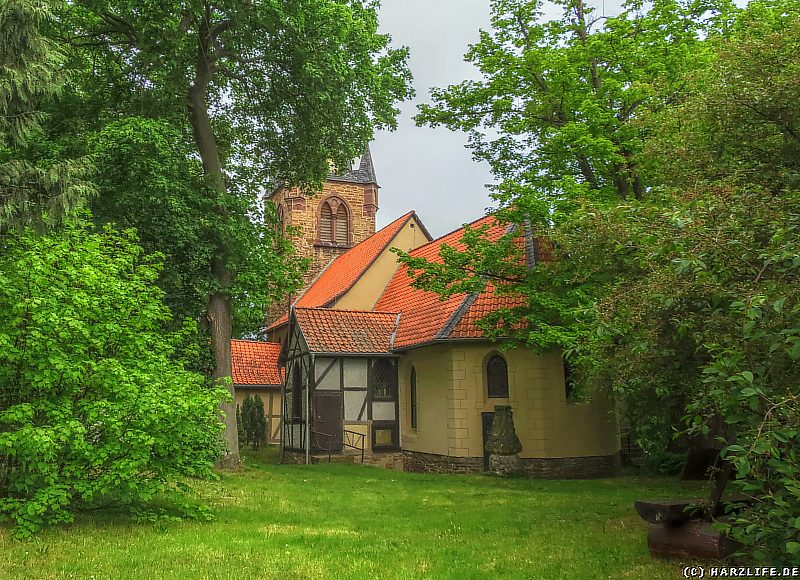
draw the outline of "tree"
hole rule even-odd
[[[180,3],[167,2],[141,9],[139,4],[120,0],[109,2],[79,0],[61,11],[59,38],[74,51],[99,58],[118,92],[144,92],[158,113],[182,123],[201,162],[204,194],[208,197],[210,253],[208,267],[213,283],[207,290],[206,314],[214,357],[213,379],[231,384],[230,340],[232,332],[232,297],[243,274],[236,253],[242,231],[236,225],[250,206],[241,199],[251,199],[276,178],[307,188],[317,187],[328,172],[331,159],[338,167],[362,152],[375,127],[393,126],[396,113],[394,102],[409,95],[406,51],[388,49],[389,36],[377,34],[376,4],[359,0],[236,1]],[[228,464],[238,463],[234,407],[230,403],[223,406],[227,424]],[[276,272],[273,281],[284,284],[269,289],[276,296],[289,290],[290,280]]]
[[[499,183],[492,195],[504,206],[513,205],[542,222],[550,218],[552,210],[570,209],[563,202],[585,197],[614,201],[645,198],[649,178],[641,166],[641,153],[648,129],[639,122],[644,112],[657,111],[685,95],[685,75],[708,64],[708,52],[701,37],[713,29],[717,6],[724,10],[726,2],[706,4],[676,0],[657,0],[648,8],[638,1],[625,2],[621,14],[613,17],[599,16],[582,0],[559,0],[552,3],[563,11],[560,19],[545,21],[540,0],[495,0],[491,3],[492,32],[481,31],[480,40],[465,56],[482,74],[484,79],[432,90],[433,105],[422,105],[416,122],[468,131],[474,158],[488,162]]]
[[[562,222],[579,212],[587,200],[604,207],[645,198],[656,176],[642,152],[654,129],[645,120],[684,98],[688,92],[687,75],[708,65],[714,54],[702,38],[724,25],[729,4],[724,1],[700,5],[693,2],[658,0],[648,8],[638,2],[627,2],[616,17],[599,16],[581,0],[567,0],[554,3],[563,10],[560,20],[544,21],[541,1],[498,0],[492,2],[492,32],[481,32],[480,40],[465,56],[482,72],[484,78],[432,91],[434,106],[422,105],[416,122],[469,131],[474,158],[487,161],[500,182],[491,193],[500,207],[498,218],[520,225],[530,237],[537,237],[545,246]],[[592,318],[584,316],[612,278],[595,276],[590,280],[576,280],[571,271],[539,261],[535,269],[526,268],[514,239],[522,234],[519,228],[498,243],[486,241],[476,230],[464,237],[465,250],[443,249],[443,263],[429,263],[403,256],[421,285],[446,294],[477,291],[491,281],[496,292],[521,296],[520,306],[496,311],[482,323],[489,336],[509,336],[514,340],[546,350],[556,347],[572,353],[578,337],[587,331]],[[547,247],[540,247],[541,257],[547,257]]]
[[[154,284],[160,266],[157,259],[143,256],[132,232],[117,232],[109,228],[97,231],[83,222],[66,224],[59,232],[36,236],[29,228],[3,237],[0,270],[0,517],[16,523],[16,536],[27,536],[43,525],[71,521],[77,509],[139,505],[162,493],[180,493],[188,489],[182,478],[209,474],[218,451],[220,425],[217,408],[225,390],[210,387],[202,375],[186,371],[175,351],[180,335],[163,333],[163,324],[171,315],[161,302],[163,294]]]
[[[42,123],[45,119],[43,108],[62,92],[67,78],[64,67],[66,58],[59,46],[41,31],[52,23],[53,15],[47,0],[6,0],[0,4],[0,231],[29,224],[55,223],[71,211],[93,191],[85,179],[91,167],[86,159],[64,159],[40,154],[35,144],[42,136]]]

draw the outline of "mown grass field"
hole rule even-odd
[[[283,466],[269,464],[251,457],[244,472],[223,474],[219,481],[198,483],[197,494],[211,505],[216,516],[213,522],[174,522],[136,523],[118,514],[83,516],[72,526],[47,530],[29,542],[11,541],[7,530],[0,529],[0,579],[77,578],[170,579],[403,578],[572,578],[681,578],[681,564],[652,561],[646,550],[645,525],[632,510],[633,499],[702,493],[696,485],[689,488],[663,479],[631,477],[590,481],[503,480],[481,476],[415,475],[352,465]]]

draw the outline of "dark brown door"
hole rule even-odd
[[[342,413],[343,415],[342,396],[341,391],[316,391],[313,397],[313,430],[317,433],[313,433],[312,443],[318,448],[327,450],[330,441],[330,450],[337,452],[342,450],[343,430]]]

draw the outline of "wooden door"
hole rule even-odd
[[[315,392],[313,398],[313,430],[318,433],[313,433],[312,443],[318,448],[327,450],[329,440],[331,451],[338,452],[342,451],[343,431],[343,401],[341,391],[320,391]]]

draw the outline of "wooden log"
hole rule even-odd
[[[702,518],[704,509],[702,505],[702,500],[696,499],[669,499],[667,500],[639,500],[635,501],[635,508],[640,517],[645,521],[651,524],[676,524],[684,522],[694,518]]]
[[[667,558],[676,558],[723,559],[731,555],[741,547],[739,543],[723,535],[712,527],[710,523],[697,520],[693,520],[676,525],[654,524],[649,525],[648,540],[648,547],[652,556]]]

